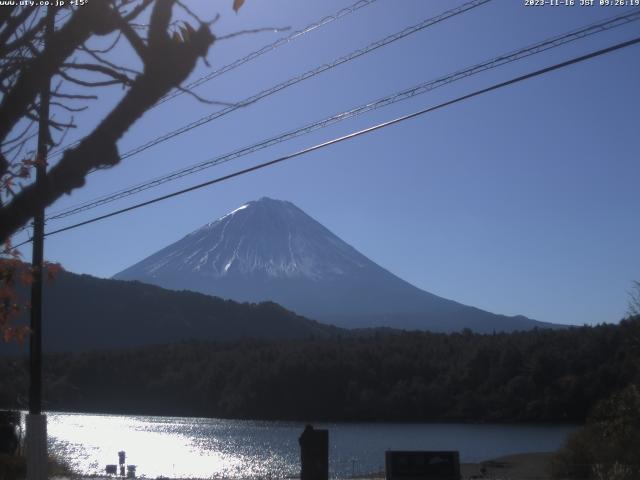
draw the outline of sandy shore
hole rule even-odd
[[[541,452],[539,453],[526,453],[506,456],[477,463],[461,464],[461,474],[463,480],[475,479],[480,480],[551,480],[549,470],[550,462],[553,452]],[[123,477],[54,477],[50,480],[110,480]],[[385,477],[383,472],[378,474],[357,477],[357,480],[378,480]],[[163,477],[167,480],[187,480],[185,479],[170,479]]]
[[[550,480],[550,461],[555,452],[541,452],[537,453],[525,453],[506,456],[484,461],[479,463],[467,463],[461,464],[461,472],[462,480]],[[366,475],[358,478],[357,480],[379,480],[385,478],[384,472],[374,475]]]
[[[538,453],[528,453],[506,456],[491,460],[475,464],[461,464],[461,473],[464,480],[473,478],[499,480],[497,479],[510,480],[547,480],[551,479],[550,470],[550,461],[555,452],[542,452]]]

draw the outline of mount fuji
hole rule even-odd
[[[238,301],[257,302],[270,300],[309,318],[347,328],[385,327],[450,332],[468,328],[477,332],[527,330],[535,327],[552,328],[558,326],[518,316],[507,316],[495,314],[449,300],[419,289],[382,268],[342,240],[290,202],[262,198],[243,205],[115,275],[117,280],[136,280],[175,290],[191,290]]]

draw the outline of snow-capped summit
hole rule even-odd
[[[147,277],[160,279],[167,274],[178,272],[216,278],[259,276],[267,278],[301,278],[317,280],[350,273],[363,267],[369,260],[337,237],[290,202],[264,198],[246,203],[212,222],[207,224],[178,241],[119,274],[115,278]]]
[[[193,290],[239,301],[273,301],[310,318],[347,327],[387,326],[391,327],[451,331],[466,328],[481,331],[526,329],[546,325],[526,318],[497,315],[442,298],[414,287],[371,261],[290,202],[264,198],[244,204],[118,274],[114,278],[122,280],[136,280],[178,290]]]

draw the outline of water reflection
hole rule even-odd
[[[268,478],[290,478],[299,476],[299,453],[298,438],[305,425],[299,422],[270,422],[169,417],[120,416],[48,413],[49,446],[52,453],[68,463],[74,471],[87,475],[103,475],[106,464],[118,464],[117,451],[126,450],[128,464],[135,464],[138,477],[217,478],[233,479]],[[317,424],[318,428],[328,428],[330,433],[330,476],[337,478],[383,471],[384,450],[459,450],[462,462],[474,462],[514,453],[548,451],[558,449],[575,426],[471,425],[455,424],[401,424],[341,423],[337,424]]]
[[[191,419],[95,415],[49,414],[48,429],[51,451],[70,465],[73,470],[85,474],[102,474],[107,464],[118,464],[117,451],[124,450],[127,454],[127,464],[137,465],[137,476],[157,477],[161,475],[183,477],[233,477],[244,476],[253,477],[263,475],[263,469],[253,465],[252,459],[241,453],[234,453],[222,443],[222,438]]]

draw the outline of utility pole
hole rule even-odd
[[[47,480],[47,428],[46,415],[42,414],[42,293],[44,234],[44,206],[34,216],[33,246],[32,255],[32,268],[33,282],[31,286],[30,347],[30,366],[29,411],[26,422],[27,430],[27,480]],[[43,187],[47,168],[47,153],[49,141],[49,118],[51,87],[51,77],[44,80],[40,94],[38,138],[36,166],[36,188]],[[54,30],[55,11],[52,7],[48,7],[46,12],[47,18],[44,37],[44,52],[49,44],[49,39]]]

